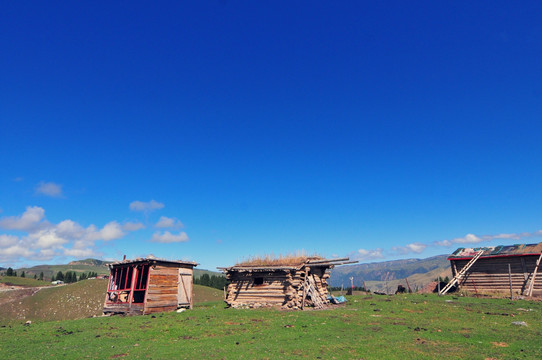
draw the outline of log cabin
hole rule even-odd
[[[192,308],[193,302],[193,269],[198,263],[183,261],[172,261],[153,258],[140,258],[133,260],[126,260],[109,264],[110,273],[108,286],[103,310],[104,314],[119,314],[136,315],[175,310],[182,307]]]
[[[460,248],[447,258],[451,265],[453,279],[457,284],[459,289],[474,293],[498,294],[530,296],[542,297],[542,279],[537,275],[542,257],[542,242],[537,244],[500,245],[493,247],[467,248]]]
[[[292,256],[275,259],[268,258],[262,259],[255,259],[226,268],[217,268],[224,272],[229,283],[225,293],[225,301],[228,306],[235,308],[252,308],[277,306],[286,309],[298,310],[308,307],[323,308],[329,304],[328,297],[327,281],[330,269],[337,265],[356,262],[350,262],[348,258],[334,259],[326,259],[319,257]]]

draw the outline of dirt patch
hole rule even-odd
[[[503,342],[493,342],[490,344],[492,344],[496,347],[508,347],[509,345],[507,343]]]
[[[22,301],[25,297],[32,296],[42,288],[29,288],[10,286],[6,286],[8,287],[3,287],[0,291],[5,295],[0,298],[0,305],[3,305],[12,302]]]
[[[423,311],[419,310],[405,309],[401,309],[405,312],[412,313],[423,313]]]
[[[129,355],[127,353],[123,353],[121,354],[116,354],[111,356],[110,358],[112,359],[124,357]]]

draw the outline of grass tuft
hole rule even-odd
[[[236,266],[299,266],[305,263],[309,260],[320,260],[324,258],[316,254],[311,256],[301,253],[299,254],[279,255],[277,256],[270,254],[262,256],[257,255],[249,258],[248,260],[242,261],[237,263]]]

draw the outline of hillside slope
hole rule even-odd
[[[78,319],[102,315],[103,306],[108,280],[92,279],[62,286],[53,286],[39,289],[29,287],[6,291],[0,291],[0,325],[16,320],[22,321],[31,320],[45,320],[43,321]],[[194,305],[210,301],[220,301],[223,297],[223,291],[199,285],[194,285]]]
[[[438,276],[451,276],[450,264],[447,260],[447,255],[439,255],[423,259],[409,259],[381,262],[347,265],[334,268],[331,272],[330,285],[339,287],[341,286],[350,287],[350,277],[354,277],[354,286],[363,286],[363,280],[371,290],[378,291],[382,291],[385,287],[386,281],[388,284],[388,289],[395,289],[399,283],[405,284],[404,278],[409,278],[410,286],[414,289],[415,286],[421,287],[428,283]]]

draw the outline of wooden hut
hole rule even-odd
[[[330,269],[337,265],[348,263],[349,258],[335,259],[324,259],[320,257],[289,257],[277,259],[257,259],[226,268],[218,268],[224,272],[229,283],[225,295],[225,302],[230,306],[236,308],[250,308],[270,306],[279,306],[286,309],[302,309],[307,306],[322,308],[329,303],[328,298],[327,281]]]
[[[461,289],[474,293],[498,293],[519,295],[530,296],[542,296],[542,281],[537,275],[542,257],[542,242],[537,244],[519,244],[506,246],[502,245],[494,247],[468,248],[460,248],[447,258],[451,264],[453,277],[448,286],[440,292],[444,293],[453,286],[457,286]]]
[[[172,261],[153,258],[141,258],[134,260],[125,260],[107,265],[110,269],[109,282],[103,310],[104,314],[147,314],[158,312],[175,310],[181,307],[192,308],[193,294],[192,280],[193,276],[193,269],[198,263],[183,261]]]

